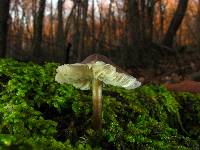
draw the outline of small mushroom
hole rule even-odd
[[[122,87],[126,89],[133,89],[138,87],[142,84],[141,83],[117,66],[113,64],[111,60],[110,60],[106,57],[102,55],[97,54],[93,54],[93,55],[88,56],[85,60],[80,63],[71,64],[67,64],[60,66],[56,69],[57,73],[55,77],[55,80],[59,83],[64,84],[64,83],[68,84],[72,84],[73,86],[82,90],[88,90],[92,87],[93,110],[93,125],[94,129],[98,129],[101,128],[102,108],[102,84],[109,84],[115,86]]]

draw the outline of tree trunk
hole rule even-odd
[[[132,48],[138,48],[140,45],[141,38],[140,35],[140,28],[139,17],[140,19],[139,15],[138,4],[137,0],[128,1],[130,0],[128,0],[127,5],[128,3],[128,18],[129,34],[130,34],[129,38],[130,42],[129,40],[129,46],[135,46]]]
[[[64,48],[66,47],[64,36],[63,21],[63,6],[64,0],[58,0],[57,8],[58,14],[58,21],[57,30],[56,39],[56,43],[57,47],[60,52],[58,53],[65,57],[62,58],[62,60],[66,59],[66,56],[64,56],[65,54],[66,49]]]
[[[98,2],[97,6],[98,4],[99,16],[99,29],[96,31],[99,31],[95,33],[97,33],[98,40],[96,44],[96,47],[94,52],[96,53],[100,53],[100,52],[103,48],[103,41],[105,41],[105,35],[104,31],[105,32],[103,27],[104,27],[105,22],[106,22],[103,16],[102,11],[103,13],[102,8],[103,8],[102,5],[102,1],[100,2],[101,1],[96,1]]]
[[[113,47],[111,46],[112,44],[112,6],[113,0],[110,0],[108,14],[108,28],[107,26],[108,34],[108,39],[109,47]],[[110,57],[110,54],[109,55]]]
[[[127,10],[128,16],[127,14],[128,20],[128,49],[129,49],[126,53],[128,54],[128,58],[125,60],[127,60],[126,64],[129,65],[138,65],[138,64],[140,61],[140,59],[142,51],[141,52],[143,44],[140,42],[142,42],[141,37],[140,19],[140,16],[138,6],[138,1],[136,0],[131,0],[133,1],[127,0]]]
[[[73,22],[73,21],[75,14],[77,5],[78,4],[74,3],[72,8],[68,16],[68,17],[65,22],[64,33],[64,37],[65,35],[64,39],[67,39],[68,37],[68,36],[70,29],[71,25]]]
[[[72,38],[72,43],[73,59],[74,61],[79,62],[81,61],[81,56],[79,52],[80,44],[80,37],[81,33],[80,33],[81,24],[80,19],[81,21],[81,4],[77,2],[76,7],[75,13],[73,17],[73,27],[72,31],[73,29]]]
[[[40,52],[41,52],[42,35],[43,29],[43,21],[45,8],[46,0],[40,0],[39,3],[39,9],[37,13],[35,18],[34,19],[34,28],[33,43],[32,47],[33,51],[34,59],[36,59],[37,60],[41,54]]]
[[[148,1],[147,7],[146,10],[146,15],[147,19],[146,17],[147,21],[146,19],[147,23],[146,21],[147,26],[146,28],[145,41],[143,42],[148,43],[152,43],[153,39],[153,26],[154,14],[154,10],[155,4],[154,0],[150,0],[152,1]]]
[[[92,2],[92,28],[91,26],[92,30],[92,46],[93,52],[96,52],[96,48],[94,47],[96,47],[95,38],[95,33],[96,35],[95,30],[95,6],[94,2],[95,4],[94,0]]]
[[[140,17],[139,15],[140,19],[140,26],[142,30],[140,30],[140,36],[142,41],[144,42],[145,41],[147,26],[149,26],[145,24],[147,24],[146,17],[147,19],[146,14],[146,5],[147,1],[141,0],[140,1],[140,7],[139,5],[140,9]]]
[[[54,43],[54,22],[53,9],[53,2],[52,1],[54,0],[51,0],[50,13],[50,29],[49,33],[50,31],[49,37],[50,35],[50,42],[53,43]]]
[[[173,45],[173,40],[176,35],[176,33],[180,26],[185,15],[188,3],[188,0],[179,0],[179,3],[176,11],[174,15],[167,31],[163,40],[163,44],[169,47],[172,47]]]
[[[160,33],[159,34],[160,38],[162,38],[164,33],[164,19],[165,7],[166,7],[162,0],[160,0],[159,4],[160,18],[159,17],[160,21],[160,28],[159,29]]]
[[[196,28],[197,38],[197,42],[198,52],[200,52],[200,0],[198,2],[198,14],[196,20]]]
[[[82,22],[81,24],[80,39],[80,46],[79,50],[80,58],[81,61],[84,56],[85,58],[86,52],[87,54],[85,47],[86,47],[86,43],[87,43],[85,40],[86,36],[87,31],[88,33],[88,26],[87,22],[88,14],[88,0],[86,0],[83,2],[82,15],[82,19],[81,17]]]
[[[0,57],[4,57],[6,56],[7,40],[8,24],[9,12],[10,0],[0,0]]]

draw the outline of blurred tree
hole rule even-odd
[[[163,1],[164,0],[160,0],[159,3],[159,7],[160,19],[159,17],[160,25],[160,30],[159,28],[160,33],[160,37],[163,37],[164,31],[164,19],[165,11],[166,7]]]
[[[54,27],[53,29],[54,25],[53,27],[54,23],[53,8],[53,0],[51,0],[50,7],[50,32],[49,30],[50,34],[50,37],[49,38],[51,42],[54,42]]]
[[[137,0],[131,0],[133,1],[127,0],[127,14],[128,38],[128,49],[126,49],[130,52],[126,52],[130,54],[126,57],[129,57],[127,64],[129,64],[134,65],[132,64],[138,65],[136,64],[140,62],[140,55],[143,44],[141,42],[141,37],[142,33],[139,31],[141,31],[140,20],[139,6],[138,6],[139,4]],[[131,60],[132,62],[129,61]]]
[[[198,33],[196,39],[197,37],[197,45],[199,53],[200,51],[200,0],[198,2],[198,9],[197,13],[196,24],[195,23],[196,27],[196,33]],[[199,74],[199,76],[200,76],[200,75]]]
[[[147,57],[150,50],[146,52],[147,47],[149,49],[150,46],[153,41],[153,35],[154,23],[153,25],[154,19],[154,11],[155,3],[158,1],[152,0],[145,0],[147,1],[139,0],[133,0],[131,1],[127,0],[126,4],[127,6],[127,10],[128,16],[127,14],[128,30],[128,46],[129,52],[126,54],[129,54],[130,60],[133,62],[128,62],[128,64],[136,65],[136,67],[138,63],[145,62],[142,64],[146,64]]]
[[[88,32],[88,25],[87,21],[88,17],[88,0],[84,0],[82,3],[81,12],[82,10],[81,24],[80,39],[79,53],[79,61],[82,60],[85,54],[86,52],[87,54],[87,50],[85,49],[87,44],[86,39],[85,41],[86,37],[86,33]]]
[[[179,0],[178,6],[176,11],[172,19],[168,29],[165,35],[163,40],[163,44],[169,47],[172,47],[173,46],[173,42],[174,38],[176,35],[176,33],[180,26],[185,15],[188,3],[188,0]]]
[[[155,0],[148,0],[146,4],[146,12],[145,10],[146,14],[146,26],[145,30],[146,28],[145,33],[146,31],[145,36],[145,37],[144,41],[147,42],[151,43],[153,39],[153,26],[154,14]]]
[[[7,38],[8,26],[9,12],[10,0],[0,0],[0,57],[4,57],[6,56],[7,44]]]
[[[82,2],[78,0],[76,0],[75,2],[74,0],[74,5],[77,6],[73,9],[75,9],[73,15],[73,27],[71,33],[72,31],[72,45],[73,57],[74,61],[78,62],[81,61],[81,54],[79,53],[80,51],[80,43],[81,27],[81,12]]]
[[[95,31],[96,33],[95,26],[95,3],[94,5],[95,1],[96,0],[92,0],[92,13],[91,11],[92,15],[92,21],[91,19],[92,24],[91,28],[93,29],[91,29],[92,33],[92,44],[91,44],[93,52],[97,52],[96,51],[95,48],[96,50],[95,45],[96,47],[95,38],[95,33],[96,35]]]
[[[33,43],[32,47],[33,51],[34,59],[37,59],[35,60],[39,59],[39,58],[41,54],[41,45],[42,41],[43,25],[43,21],[45,8],[46,0],[40,0],[39,3],[39,7],[35,17],[34,18],[34,28],[33,39]]]
[[[100,0],[57,0],[55,4],[54,0],[12,0],[10,6],[10,17],[12,21],[9,28],[7,54],[11,54],[10,51],[15,52],[20,52],[17,54],[32,57],[32,51],[37,60],[39,56],[43,56],[41,60],[44,61],[69,62],[69,58],[71,63],[80,61],[86,56],[94,52],[103,54],[114,59],[113,61],[119,62],[122,65],[127,66],[137,66],[138,64],[149,64],[153,57],[162,51],[165,51],[165,47],[170,50],[172,49],[159,44],[163,42],[166,45],[171,45],[173,37],[177,36],[176,46],[183,44],[194,44],[194,37],[198,38],[198,32],[192,32],[194,29],[194,21],[197,14],[197,1],[179,0],[181,1],[169,0],[106,0],[108,1]],[[181,26],[181,21],[184,16],[187,4],[189,7],[185,19]],[[42,23],[44,19],[44,24]]]
[[[103,14],[103,5],[102,1],[98,0],[97,0],[97,4],[99,12],[99,25],[98,32],[96,32],[98,39],[96,42],[96,45],[95,52],[98,53],[104,48],[103,43],[103,41],[105,41],[104,25],[106,21],[105,20]],[[92,27],[94,27],[94,25],[92,22]],[[94,11],[93,10],[92,8],[92,15]]]
[[[138,2],[137,0],[133,0],[131,1],[127,0],[127,8],[128,18],[129,34],[130,34],[129,37],[129,43],[128,41],[129,46],[133,48],[137,48],[141,46],[140,44],[141,40],[140,25],[140,19],[138,7]]]
[[[65,46],[66,48],[65,40],[63,25],[63,5],[65,1],[66,0],[58,0],[57,7],[58,14],[57,18],[58,22],[56,36],[56,43],[58,46],[58,50],[59,50],[58,54],[60,54],[65,57],[62,58],[66,58],[66,56],[64,56],[66,50]]]

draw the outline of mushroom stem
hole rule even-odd
[[[92,84],[92,91],[93,107],[93,125],[94,129],[98,129],[101,128],[101,124],[102,110],[102,83],[101,81],[97,79],[93,79]]]

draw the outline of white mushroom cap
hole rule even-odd
[[[106,84],[109,84],[115,86],[122,87],[128,89],[133,89],[138,87],[142,84],[140,82],[136,80],[137,79],[127,74],[123,73],[117,71],[116,67],[110,64],[106,64],[105,62],[101,61],[91,61],[90,63],[80,64],[82,63],[71,64],[67,64],[60,66],[56,69],[57,73],[55,79],[57,82],[63,84],[63,83],[72,84],[73,86],[82,90],[86,90],[90,89],[90,84],[93,79],[97,79],[101,81]]]

